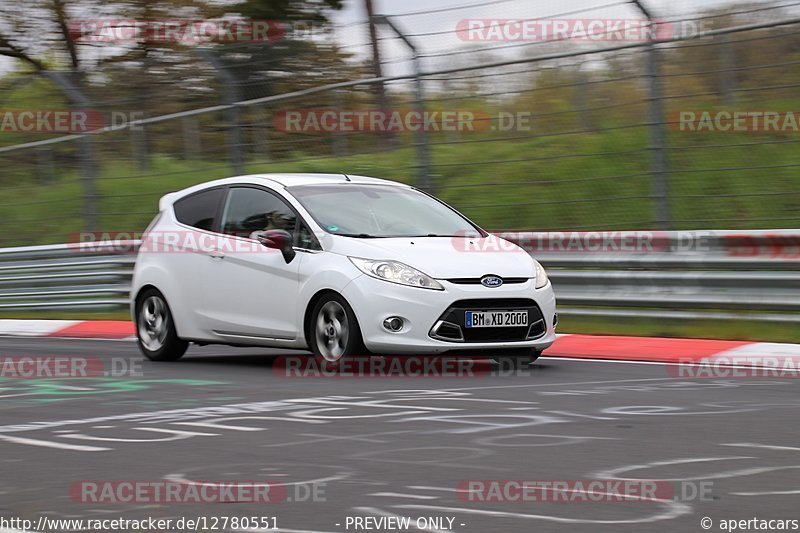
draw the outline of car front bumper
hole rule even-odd
[[[494,288],[487,288],[480,284],[466,285],[439,280],[446,290],[440,291],[404,286],[361,275],[346,286],[342,294],[351,305],[359,322],[365,346],[372,352],[378,354],[439,354],[447,352],[465,352],[476,353],[501,349],[516,349],[525,348],[540,351],[552,345],[556,338],[554,321],[556,313],[555,297],[550,283],[540,289],[535,289],[533,279],[520,283],[507,284]],[[512,303],[523,299],[533,300],[541,313],[544,333],[537,338],[529,340],[475,342],[458,342],[432,338],[429,333],[446,312],[457,302],[476,300],[509,301],[509,305],[504,309],[513,310],[520,306]],[[399,332],[388,331],[382,323],[389,317],[400,317],[405,324]],[[485,306],[477,304],[475,311]]]

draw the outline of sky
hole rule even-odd
[[[459,39],[455,31],[456,25],[464,19],[539,19],[543,18],[620,19],[638,19],[642,16],[628,0],[390,0],[373,0],[374,12],[393,16],[394,21],[405,33],[412,34],[412,39],[423,55],[471,50],[444,58],[423,58],[423,70],[431,70],[437,67],[464,65],[477,60],[486,61],[487,55],[477,59],[471,49],[492,47],[491,59],[504,59],[522,54],[535,55],[537,43],[523,46],[513,46],[508,50],[503,50],[504,43],[466,43]],[[336,29],[336,39],[357,58],[364,59],[371,55],[367,26],[361,23],[367,19],[363,0],[345,0],[343,9],[332,16]],[[736,0],[642,0],[659,18],[691,17],[704,10],[736,3]],[[383,74],[406,74],[411,68],[408,49],[385,29],[381,33],[382,60],[387,63]],[[11,69],[14,60],[0,57],[0,73]],[[770,0],[756,0],[751,3],[767,5],[777,3]],[[408,14],[431,10],[438,11],[432,14]],[[776,0],[780,5],[792,0]]]
[[[411,0],[373,0],[375,13],[396,15],[395,22],[406,34],[438,34],[417,36],[413,40],[425,55],[471,47],[487,47],[497,43],[465,43],[458,38],[454,30],[459,21],[466,19],[531,19],[535,18],[628,19],[638,19],[643,17],[630,2],[623,0]],[[332,17],[338,25],[337,37],[350,51],[360,54],[369,54],[367,26],[356,24],[367,19],[363,0],[346,0],[345,8]],[[672,18],[682,18],[694,16],[706,10],[736,3],[731,0],[642,0],[657,17]],[[381,42],[383,58],[390,63],[385,73],[394,74],[404,73],[409,66],[398,62],[409,54],[399,40],[391,39]],[[469,62],[469,54],[426,60],[425,69],[441,66],[448,61]],[[501,58],[535,49],[534,46],[514,47],[513,52],[500,50],[495,52]],[[430,14],[400,15],[411,12],[448,9],[452,7],[461,8]],[[757,1],[752,3],[768,5],[775,2]],[[390,33],[382,33],[383,37],[388,37]]]
[[[529,18],[544,17],[550,14],[617,3],[624,4],[625,0],[618,2],[611,0],[510,0],[506,2],[437,14],[431,17],[441,23],[450,23],[461,18],[471,17],[480,18],[498,17],[503,18],[524,17]],[[376,13],[391,14],[488,3],[492,0],[410,0],[372,0]],[[735,3],[731,0],[643,0],[643,4],[649,6],[658,16],[678,16],[684,14],[691,14],[711,8]],[[363,0],[345,0],[345,8],[337,14],[336,19],[343,23],[365,20],[366,16]],[[616,13],[635,13],[634,7],[624,7]],[[772,3],[764,0],[752,0],[753,4],[767,4]],[[613,13],[614,11],[593,11],[591,16],[599,13]]]

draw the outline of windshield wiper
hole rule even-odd
[[[408,236],[409,238],[430,237],[446,237],[450,238],[455,237],[466,237],[462,235],[449,235],[433,233],[427,233],[429,234],[424,234]]]
[[[379,238],[381,237],[365,233],[335,233],[334,235],[347,237],[362,238]]]

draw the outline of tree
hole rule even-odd
[[[146,40],[105,48],[95,43],[83,41],[76,35],[74,22],[83,19],[150,20],[161,19],[201,19],[218,18],[237,14],[245,18],[274,20],[286,23],[305,21],[323,26],[328,22],[326,12],[342,8],[342,0],[246,0],[237,4],[222,5],[208,0],[201,2],[190,0],[113,0],[109,1],[91,0],[28,0],[23,7],[9,3],[0,7],[0,55],[17,60],[36,71],[53,68],[77,71],[86,70],[84,63],[109,61],[120,62],[143,58],[159,49],[175,49],[167,43],[156,43]]]

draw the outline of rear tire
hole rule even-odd
[[[170,310],[165,298],[158,290],[151,288],[142,292],[137,300],[136,309],[136,325],[137,343],[144,356],[153,361],[175,361],[181,358],[188,348],[188,343],[178,337]]]
[[[334,362],[346,357],[357,355],[364,355],[368,353],[364,346],[359,324],[352,309],[345,299],[335,293],[330,293],[321,297],[314,307],[310,316],[310,321],[307,326],[308,344],[313,354],[317,357],[329,362]]]

